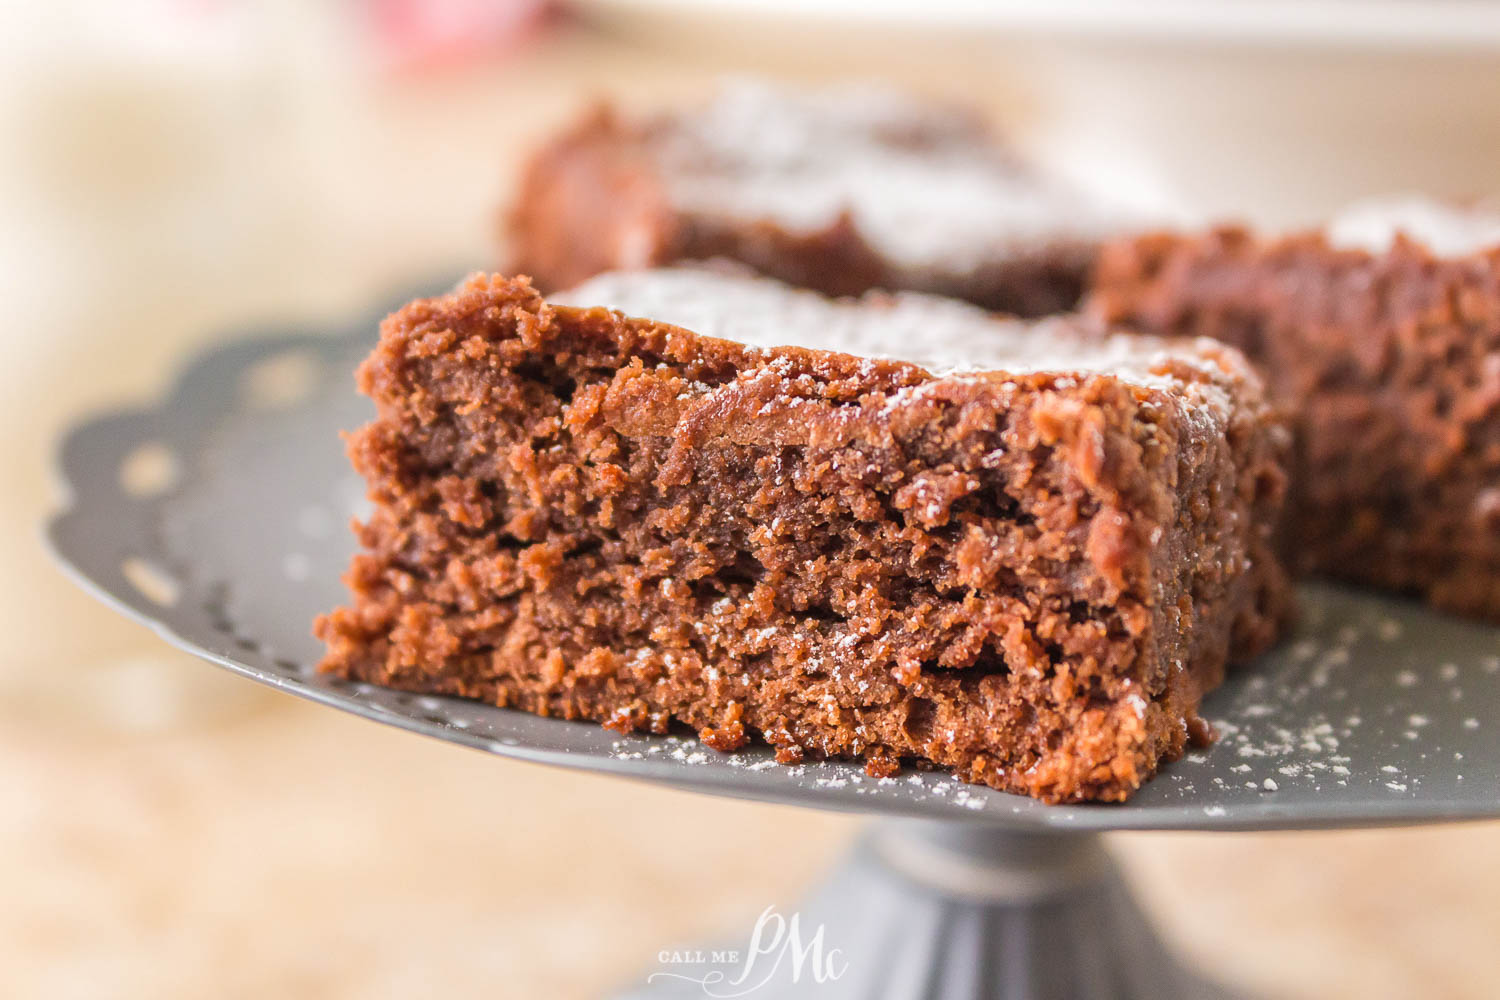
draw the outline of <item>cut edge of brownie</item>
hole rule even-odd
[[[379,415],[348,442],[375,505],[347,578],[355,601],[316,623],[329,652],[321,668],[350,678],[658,733],[684,723],[714,749],[731,750],[758,736],[777,747],[779,760],[861,756],[872,775],[892,775],[902,760],[951,768],[962,778],[1052,801],[1122,800],[1204,729],[1195,708],[1230,660],[1246,658],[1273,641],[1289,600],[1284,576],[1265,539],[1281,494],[1282,431],[1233,351],[1199,347],[1196,361],[1164,362],[1176,394],[1107,375],[971,373],[936,377],[915,365],[798,348],[756,349],[604,309],[549,306],[524,279],[477,276],[449,296],[414,302],[390,318],[358,377]]]

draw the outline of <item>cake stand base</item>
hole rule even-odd
[[[887,821],[875,824],[831,878],[793,913],[767,910],[744,942],[715,949],[668,950],[642,986],[622,993],[618,1000],[677,1000],[758,996],[793,1000],[1089,1000],[1230,998],[1232,994],[1187,972],[1167,950],[1127,888],[1098,835],[1002,833],[978,824],[924,821]]]

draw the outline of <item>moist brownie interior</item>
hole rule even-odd
[[[328,670],[347,677],[659,734],[684,724],[717,750],[765,739],[786,763],[813,757],[863,757],[871,774],[889,777],[904,762],[951,768],[962,778],[1052,801],[1125,798],[1192,737],[1207,737],[1195,707],[1227,665],[1269,645],[1286,610],[1287,584],[1267,539],[1279,509],[1285,431],[1263,403],[1258,382],[1236,352],[1206,341],[1182,344],[1102,332],[1083,321],[1006,322],[957,303],[912,295],[839,303],[763,279],[685,269],[607,275],[548,303],[523,279],[476,276],[449,296],[414,302],[388,319],[358,382],[377,402],[378,417],[349,440],[374,505],[348,578],[354,603],[319,620]]]

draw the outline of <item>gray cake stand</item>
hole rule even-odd
[[[368,419],[368,403],[353,393],[350,371],[372,342],[374,319],[337,332],[291,332],[238,342],[195,360],[159,407],[103,415],[76,427],[60,445],[59,467],[66,498],[46,529],[58,560],[81,585],[181,648],[263,684],[387,724],[500,755],[737,797],[864,813],[877,817],[852,855],[796,912],[801,953],[765,957],[747,972],[746,955],[703,951],[700,963],[659,968],[631,998],[758,996],[844,998],[1167,998],[1217,995],[1174,962],[1126,891],[1098,838],[1106,830],[1257,830],[1421,823],[1500,817],[1500,630],[1440,617],[1410,603],[1317,584],[1303,588],[1303,619],[1294,636],[1210,695],[1204,710],[1222,736],[1212,747],[1172,764],[1126,805],[1049,806],[924,772],[875,781],[849,762],[778,767],[763,748],[722,756],[685,737],[618,736],[592,725],[545,719],[459,700],[417,696],[332,680],[311,670],[320,653],[308,623],[345,598],[339,579],[353,546],[345,521],[362,507],[362,485],[349,471],[338,433]]]

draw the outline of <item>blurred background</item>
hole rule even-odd
[[[1472,197],[1500,189],[1500,4],[1387,2],[852,3],[482,2],[478,0],[67,0],[2,8],[0,42],[0,586],[0,995],[32,997],[594,997],[639,980],[663,947],[711,936],[741,937],[768,903],[790,905],[856,832],[857,819],[699,797],[492,759],[389,730],[262,690],[176,652],[86,597],[49,564],[37,528],[56,496],[47,472],[55,438],[81,414],[152,398],[197,346],[275,324],[335,324],[408,288],[495,264],[495,217],[526,149],[597,94],[644,107],[699,98],[726,72],[807,81],[875,77],[982,105],[1037,159],[1077,179],[1188,217],[1246,216],[1271,225],[1313,220],[1358,197],[1408,191]],[[1185,956],[1227,981],[1272,997],[1493,997],[1492,943],[1500,937],[1500,828],[1476,826],[1312,835],[1128,835],[1110,841],[1160,925]]]

